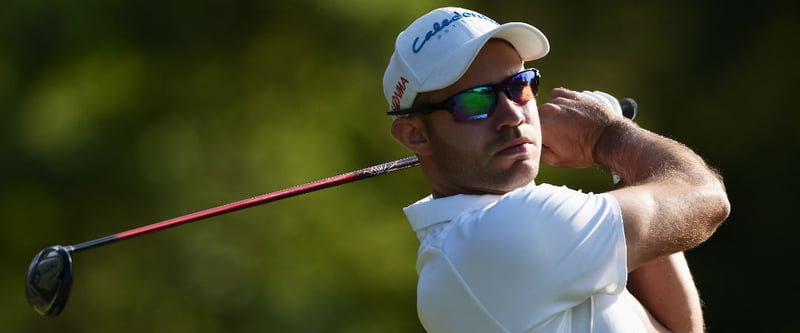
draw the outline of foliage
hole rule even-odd
[[[407,152],[390,138],[380,81],[397,33],[419,15],[446,3],[425,1],[203,1],[94,1],[60,2],[16,0],[0,5],[0,231],[0,293],[0,332],[122,332],[407,332],[422,331],[415,312],[415,261],[417,240],[399,209],[427,194],[420,170],[408,170],[125,241],[97,250],[74,254],[75,280],[68,308],[57,318],[41,318],[26,305],[23,287],[24,271],[35,252],[52,244],[74,244],[198,210],[406,156]],[[786,291],[795,283],[788,275],[770,274],[780,254],[797,252],[790,237],[796,229],[791,215],[799,126],[789,100],[795,89],[797,51],[789,46],[800,30],[796,5],[771,2],[743,5],[719,2],[529,2],[500,6],[489,0],[454,4],[474,8],[500,21],[526,21],[542,29],[553,44],[550,56],[533,64],[543,71],[542,101],[550,88],[563,86],[578,90],[601,90],[638,99],[642,126],[678,140],[697,150],[726,177],[734,213],[712,240],[688,254],[705,301],[711,332],[760,328],[790,329],[776,318],[790,318]],[[539,181],[564,184],[594,192],[609,189],[609,175],[597,170],[564,170],[545,167]]]

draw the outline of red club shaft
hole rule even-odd
[[[409,157],[377,165],[335,176],[260,195],[255,197],[234,202],[166,220],[82,243],[66,248],[72,251],[76,251],[109,243],[115,241],[200,220],[283,199],[351,182],[417,166],[419,162],[416,156]]]

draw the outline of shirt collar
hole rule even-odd
[[[472,195],[460,194],[441,198],[433,199],[432,196],[428,196],[405,208],[403,210],[414,231],[418,233],[429,226],[440,223],[449,221],[467,211],[483,207],[496,201],[502,196],[498,195]]]

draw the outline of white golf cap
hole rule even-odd
[[[529,24],[518,22],[499,24],[487,16],[471,10],[455,7],[447,7],[434,10],[416,20],[405,30],[398,35],[393,53],[383,79],[384,93],[390,107],[394,111],[411,107],[418,93],[432,91],[444,88],[454,83],[465,73],[480,50],[489,39],[496,38],[506,40],[516,49],[523,61],[530,61],[544,57],[549,52],[549,44],[543,33]]]

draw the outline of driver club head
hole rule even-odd
[[[29,304],[33,307],[35,311],[42,315],[55,316],[59,315],[64,308],[68,299],[71,287],[72,279],[72,261],[68,249],[62,246],[56,245],[44,249],[37,254],[33,259],[28,269],[26,280],[26,293]]]

